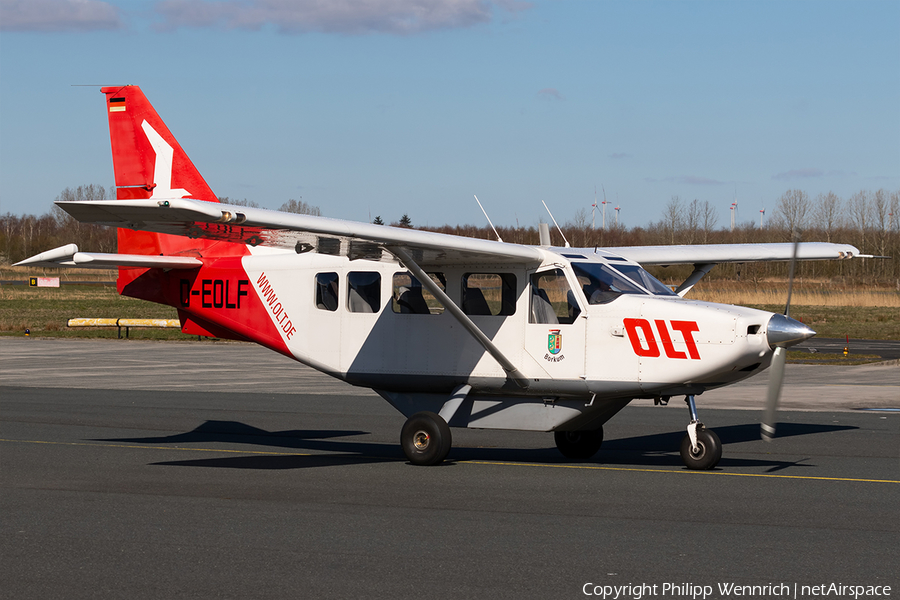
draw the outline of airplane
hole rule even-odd
[[[789,291],[785,314],[687,299],[686,294],[716,263],[790,260],[813,260],[849,259],[860,254],[854,246],[830,243],[794,243],[578,248],[551,246],[548,226],[542,225],[539,247],[371,224],[221,204],[138,86],[102,87],[108,116],[117,200],[56,202],[78,221],[118,227],[118,254],[82,252],[72,243],[18,262],[18,266],[118,268],[117,291],[122,295],[174,306],[185,334],[254,342],[352,385],[371,388],[406,417],[400,436],[402,450],[413,465],[442,463],[452,447],[451,427],[552,432],[559,451],[570,460],[590,460],[602,446],[604,424],[633,400],[651,400],[664,405],[674,396],[684,396],[690,417],[679,453],[688,469],[714,469],[722,456],[719,437],[698,419],[695,397],[708,390],[734,383],[774,366],[760,431],[765,439],[773,438],[786,349],[816,334],[811,328],[789,317]],[[692,274],[674,290],[654,278],[642,265],[695,265]]]

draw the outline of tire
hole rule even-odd
[[[685,465],[688,469],[697,470],[709,470],[716,467],[722,455],[722,445],[717,435],[711,430],[701,428],[697,430],[698,442],[697,440],[698,449],[697,453],[693,452],[690,436],[686,434],[681,443],[680,454]]]
[[[410,462],[416,465],[433,465],[442,462],[448,454],[452,444],[452,438],[449,426],[443,418],[432,412],[424,411],[412,415],[405,423],[401,432],[401,445],[404,452]]]
[[[574,460],[587,460],[594,456],[601,447],[603,440],[603,431],[601,427],[600,429],[588,431],[558,431],[554,432],[554,438],[558,449],[565,457]]]

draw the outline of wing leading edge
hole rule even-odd
[[[605,249],[611,252],[644,265],[711,264],[730,262],[746,262],[789,261],[793,259],[794,243],[760,243],[756,244],[726,244],[618,247]],[[826,260],[847,259],[861,256],[858,249],[852,245],[816,242],[799,243],[797,260]]]

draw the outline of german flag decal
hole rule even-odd
[[[109,102],[109,112],[123,112],[126,110],[125,101],[125,97],[120,97],[116,98],[111,98]]]

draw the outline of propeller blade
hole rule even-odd
[[[771,441],[775,434],[776,426],[775,422],[778,403],[780,398],[786,359],[786,348],[780,346],[775,349],[770,370],[770,376],[766,403],[764,415],[761,424],[761,436],[764,441]]]
[[[780,344],[775,347],[772,362],[765,409],[761,425],[761,436],[763,440],[769,442],[774,438],[776,427],[775,420],[783,382],[786,361],[787,347],[814,335],[815,332],[790,318],[790,304],[800,241],[801,237],[799,231],[795,231],[793,237],[793,256],[790,264],[787,299],[784,314],[785,318],[780,320],[777,325],[772,327],[773,338],[777,338],[780,333],[784,339],[775,342]],[[774,316],[770,324],[776,320]],[[783,335],[787,333],[792,335]]]

